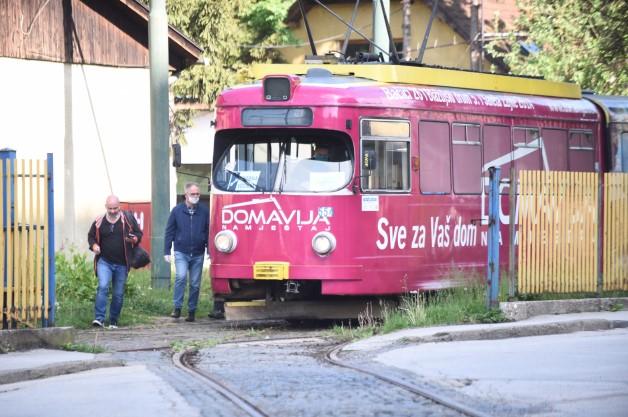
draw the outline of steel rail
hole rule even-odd
[[[438,404],[463,414],[470,417],[490,417],[488,414],[478,411],[457,402],[426,388],[415,386],[392,376],[383,375],[372,370],[356,365],[346,363],[339,358],[339,352],[349,343],[342,343],[327,351],[323,358],[328,362],[337,366],[342,367],[366,374],[420,396],[428,399]]]
[[[252,417],[270,417],[265,413],[259,408],[253,404],[244,397],[209,374],[209,373],[197,368],[189,361],[189,357],[196,351],[193,350],[185,350],[187,351],[175,353],[172,357],[174,365],[188,373],[198,378],[202,378],[206,385],[210,386],[214,390]]]

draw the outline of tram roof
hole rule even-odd
[[[578,99],[582,98],[581,89],[577,84],[551,81],[534,78],[475,72],[449,69],[388,64],[254,64],[252,70],[255,78],[260,79],[268,75],[286,74],[305,75],[311,68],[321,68],[329,71],[335,75],[341,75],[354,76],[379,82],[386,83],[448,87],[475,90],[552,97]]]

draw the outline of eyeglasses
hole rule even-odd
[[[200,196],[200,193],[189,193],[190,196]]]

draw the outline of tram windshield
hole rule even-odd
[[[345,188],[350,181],[353,173],[353,153],[349,137],[338,132],[308,129],[268,129],[255,132],[245,130],[218,132],[215,138],[213,185],[220,190],[234,192],[298,192],[303,193],[330,192]]]

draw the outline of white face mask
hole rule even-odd
[[[192,204],[198,204],[199,200],[199,197],[197,196],[190,196],[189,198],[189,202]]]

